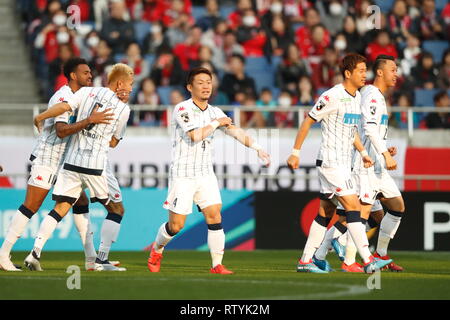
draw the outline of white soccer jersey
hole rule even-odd
[[[79,132],[73,135],[71,140],[68,146],[64,162],[64,169],[94,175],[101,175],[105,168],[109,149],[109,144],[113,136],[119,140],[123,138],[130,112],[129,106],[118,99],[115,93],[108,88],[100,87],[85,87],[78,90],[68,102],[73,111],[78,111],[77,122],[87,118],[92,112],[95,107],[99,107],[98,111],[103,111],[108,108],[114,113],[113,118],[109,124],[92,124]]]
[[[321,123],[321,128],[322,138],[318,158],[322,163],[322,167],[343,167],[350,168],[351,166],[354,139],[361,116],[360,106],[361,100],[360,94],[357,90],[354,97],[346,90],[342,84],[338,84],[322,94],[315,105],[308,114],[311,118]]]
[[[207,126],[210,122],[217,118],[226,117],[223,111],[216,107],[210,105],[203,111],[194,103],[192,99],[188,99],[175,106],[171,123],[172,145],[172,158],[170,170],[170,178],[183,177],[195,177],[209,175],[213,174],[212,156],[213,146],[214,132],[203,140],[198,142],[193,142],[188,134],[189,131]]]
[[[56,122],[61,122],[68,123],[71,113],[67,112],[55,118],[50,118],[45,120],[42,132],[39,137],[37,142],[31,154],[31,160],[33,160],[33,164],[50,167],[57,169],[61,164],[67,143],[70,137],[66,137],[62,139],[57,136],[55,126]],[[65,85],[58,90],[51,98],[47,106],[50,107],[58,103],[67,101],[72,98],[74,94],[69,86]]]
[[[374,162],[373,169],[375,173],[380,173],[386,170],[385,160],[382,153],[388,150],[386,144],[388,129],[388,116],[386,104],[384,96],[378,88],[372,85],[366,85],[361,91],[362,98],[361,101],[361,108],[362,120],[359,129],[360,136],[365,148]],[[364,168],[360,154],[356,153],[355,157],[354,168],[355,172],[364,173],[369,169]]]

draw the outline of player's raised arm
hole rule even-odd
[[[230,125],[226,127],[224,132],[228,135],[234,138],[247,147],[256,150],[259,158],[263,161],[265,166],[268,167],[270,164],[270,155],[266,152],[263,149],[258,143],[241,128],[234,125]]]
[[[365,149],[363,144],[362,143],[358,133],[356,131],[354,141],[353,146],[354,144],[354,146],[360,154],[364,164],[365,169],[374,165],[374,162],[370,157]]]

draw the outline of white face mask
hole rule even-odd
[[[151,28],[151,33],[154,34],[159,33],[163,30],[162,29],[160,25],[152,25]]]
[[[52,20],[54,24],[56,24],[58,26],[62,26],[66,23],[67,19],[67,17],[63,15],[55,15]]]
[[[58,43],[61,44],[65,44],[69,42],[70,37],[69,33],[65,32],[58,32],[56,38]]]
[[[341,4],[334,2],[329,6],[330,12],[331,14],[336,16],[341,14],[343,9]]]
[[[288,97],[280,97],[278,100],[279,105],[282,107],[289,107],[291,104],[291,99]]]
[[[254,26],[256,24],[256,20],[255,16],[245,16],[242,21],[245,26],[250,27]]]
[[[93,37],[88,38],[87,42],[88,46],[92,47],[96,47],[98,44],[100,40],[99,39],[97,36],[93,36]]]
[[[336,49],[338,50],[342,50],[346,49],[346,47],[347,45],[345,40],[339,39],[337,40],[336,40],[334,44]]]
[[[282,12],[283,8],[282,4],[277,2],[278,3],[273,3],[270,8],[270,11],[275,14],[280,14]]]

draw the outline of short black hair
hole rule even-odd
[[[236,58],[240,59],[243,64],[245,64],[246,61],[244,56],[238,53],[233,53],[231,56],[231,58]]]
[[[187,77],[187,83],[188,85],[191,84],[191,86],[196,75],[201,74],[206,74],[210,76],[212,80],[212,75],[211,71],[205,68],[199,67],[198,67],[190,70]]]
[[[437,102],[447,95],[448,95],[446,91],[445,90],[441,90],[443,91],[440,91],[434,95],[433,99],[435,106],[437,103]]]
[[[388,60],[394,61],[395,63],[395,59],[393,56],[382,54],[381,54],[377,56],[373,65],[373,71],[376,75],[377,70],[380,69],[381,69],[382,65],[384,65],[387,61]]]
[[[340,70],[345,80],[345,71],[347,70],[352,73],[355,70],[357,65],[362,62],[366,64],[366,58],[356,53],[349,53],[343,58],[340,64]]]
[[[78,66],[81,65],[85,64],[88,65],[87,61],[86,60],[82,58],[76,57],[77,58],[72,58],[67,61],[63,66],[63,73],[69,82],[70,80],[70,73],[75,72]]]

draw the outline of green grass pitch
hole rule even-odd
[[[147,252],[111,252],[110,260],[120,260],[123,266],[127,268],[127,272],[84,272],[84,258],[82,252],[44,252],[41,262],[44,272],[8,272],[0,271],[0,299],[144,299],[175,300],[262,299],[267,300],[346,299],[450,299],[450,252],[392,252],[391,256],[406,269],[401,273],[382,271],[379,279],[380,289],[369,290],[367,286],[368,274],[351,274],[338,271],[327,274],[309,274],[296,272],[296,262],[300,251],[276,250],[258,250],[250,252],[227,251],[223,263],[236,274],[222,275],[209,274],[210,258],[208,252],[166,250],[160,273],[150,273],[146,268]],[[72,275],[65,272],[69,265],[78,265],[81,269],[81,289],[67,289],[67,278]],[[26,255],[26,252],[13,252],[13,262],[21,264]],[[329,254],[329,260],[333,268],[339,269],[340,263],[334,254]]]

